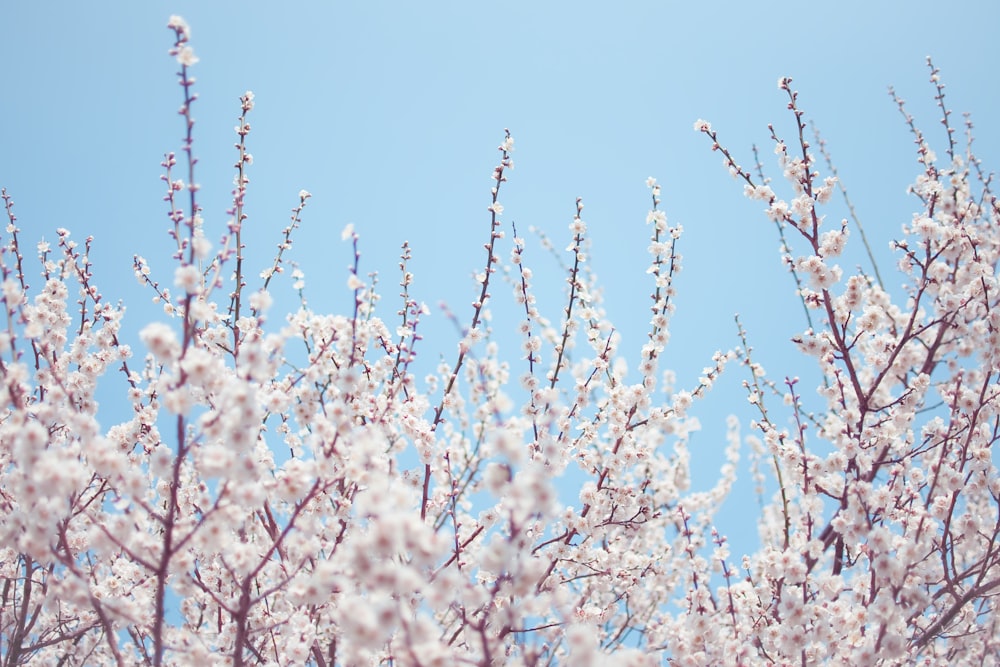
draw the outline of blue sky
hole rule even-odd
[[[646,176],[658,177],[668,218],[684,225],[678,307],[665,365],[678,369],[680,385],[692,385],[714,351],[738,345],[732,314],[740,312],[761,360],[775,380],[805,372],[787,339],[805,326],[789,278],[779,266],[774,229],[691,126],[705,117],[746,166],[756,142],[775,177],[767,123],[792,139],[779,76],[793,76],[802,107],[823,132],[887,274],[892,264],[887,244],[914,209],[904,190],[917,172],[912,140],[885,88],[894,85],[928,134],[942,139],[924,58],[931,54],[942,71],[952,110],[973,112],[980,156],[996,155],[1000,137],[995,111],[1000,45],[991,33],[1000,22],[997,3],[873,2],[808,3],[546,2],[157,2],[25,2],[0,4],[2,83],[0,102],[0,183],[12,194],[25,240],[54,239],[58,226],[95,239],[96,276],[107,298],[128,303],[131,334],[157,313],[132,277],[131,255],[144,254],[167,283],[172,274],[159,164],[165,152],[179,150],[182,128],[168,16],[181,14],[192,27],[199,99],[194,109],[198,175],[210,238],[219,236],[229,204],[240,94],[253,89],[248,235],[253,265],[264,268],[302,188],[313,193],[292,253],[306,273],[311,304],[319,310],[346,309],[348,249],[339,232],[350,221],[361,235],[363,272],[378,270],[392,311],[399,244],[408,239],[413,249],[414,294],[433,307],[423,354],[453,358],[456,337],[435,306],[443,300],[464,320],[488,230],[489,179],[505,126],[515,137],[514,167],[501,199],[506,220],[543,229],[562,249],[578,195],[593,238],[592,265],[604,284],[607,309],[636,360],[648,319]],[[728,378],[700,412],[707,472],[722,462],[724,418],[730,411],[749,417],[734,366]],[[525,260],[535,268],[542,301],[558,307],[563,282],[552,261],[530,238]],[[515,320],[494,325],[516,359]],[[734,530],[747,520],[733,508],[719,522]],[[855,236],[844,264],[866,263]],[[509,290],[498,284],[493,296],[509,304]],[[846,214],[834,206],[827,217],[835,221]]]

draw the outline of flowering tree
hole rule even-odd
[[[311,194],[302,190],[272,267],[256,284],[244,267],[242,231],[252,92],[241,97],[235,185],[228,229],[214,246],[201,220],[194,170],[191,67],[197,62],[183,19],[171,17],[186,122],[183,149],[163,162],[175,266],[173,287],[163,286],[143,258],[135,257],[135,275],[164,305],[167,320],[142,327],[140,359],[120,338],[123,310],[108,303],[92,280],[89,238],[81,247],[62,229],[55,247],[38,244],[43,287],[35,290],[10,195],[2,192],[8,220],[0,263],[7,327],[0,335],[0,663],[15,664],[546,665],[989,664],[1000,652],[996,597],[1000,589],[1000,484],[992,450],[1000,437],[1000,285],[1000,208],[970,144],[960,148],[936,69],[931,69],[946,132],[946,159],[940,160],[908,115],[921,169],[912,188],[920,207],[894,248],[905,292],[890,293],[877,274],[848,275],[835,262],[848,240],[848,221],[830,226],[821,213],[838,182],[822,175],[791,80],[780,80],[798,131],[790,143],[771,133],[790,196],[782,198],[761,172],[742,168],[705,120],[695,123],[786,240],[784,256],[811,326],[794,339],[817,366],[819,402],[810,408],[797,379],[770,381],[746,344],[715,356],[702,377],[680,389],[658,364],[668,338],[680,226],[670,226],[660,207],[660,187],[651,178],[650,323],[631,378],[586,266],[586,228],[579,199],[573,219],[565,307],[550,320],[536,307],[525,243],[514,228],[507,262],[500,195],[512,166],[510,133],[501,142],[488,211],[489,233],[478,291],[454,358],[421,383],[412,369],[424,307],[410,294],[409,247],[401,251],[399,304],[385,315],[374,288],[358,274],[358,236],[350,226],[343,234],[356,253],[348,284],[355,305],[349,313],[324,315],[302,306],[282,319],[269,316],[271,280],[288,267],[285,255]],[[726,465],[710,491],[692,490],[687,442],[696,422],[686,415],[730,361],[746,367],[748,398],[758,412],[749,441],[753,468],[774,495],[762,500],[760,549],[735,561],[712,519],[735,479],[741,435],[730,419]],[[523,315],[521,352],[506,361],[489,335],[489,301],[505,271]],[[118,372],[127,381],[129,418],[102,428],[94,395],[99,379]],[[573,507],[558,502],[558,479],[570,474],[587,478]]]

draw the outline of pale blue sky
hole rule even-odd
[[[658,177],[668,218],[685,226],[677,313],[667,362],[690,387],[714,350],[737,345],[732,315],[740,311],[763,363],[775,379],[804,372],[787,339],[804,326],[790,280],[778,263],[774,230],[691,126],[696,118],[707,118],[746,166],[756,141],[775,177],[767,122],[792,139],[779,76],[792,76],[806,114],[822,129],[887,273],[889,241],[913,210],[904,190],[916,173],[912,140],[885,88],[893,83],[929,135],[942,138],[924,57],[931,54],[942,71],[952,109],[975,114],[980,156],[997,155],[1000,132],[995,113],[1000,44],[992,33],[1000,22],[1000,4],[992,2],[687,3],[669,2],[154,2],[7,2],[0,4],[2,87],[0,98],[0,183],[12,194],[26,241],[54,237],[57,226],[95,237],[96,276],[108,299],[124,299],[131,309],[127,325],[133,335],[153,312],[132,276],[131,256],[142,253],[171,281],[159,164],[165,151],[179,151],[182,128],[168,16],[179,13],[192,25],[199,99],[194,109],[198,175],[210,238],[221,233],[230,199],[238,98],[247,89],[255,91],[247,226],[254,266],[264,267],[302,187],[313,193],[292,253],[306,271],[312,305],[325,311],[347,307],[344,269],[350,258],[339,231],[351,221],[361,235],[364,271],[379,270],[392,313],[399,244],[408,239],[413,249],[414,295],[433,306],[445,299],[464,320],[488,227],[489,179],[505,126],[516,138],[515,167],[501,199],[506,220],[542,228],[564,248],[576,196],[583,196],[594,245],[592,264],[603,281],[609,312],[635,360],[648,320],[646,176]],[[729,411],[749,417],[736,368],[700,413],[706,431],[694,444],[705,448],[709,470],[722,462],[722,422]],[[526,260],[535,267],[543,300],[555,305],[563,285],[550,260],[530,239]],[[455,336],[436,309],[426,325],[425,357],[453,356]],[[514,322],[497,321],[499,337],[515,345]],[[855,234],[846,264],[864,261]],[[743,525],[747,518],[732,510],[719,525]],[[493,296],[509,304],[509,290],[497,283]]]

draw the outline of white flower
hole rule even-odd
[[[785,220],[788,214],[788,206],[787,202],[780,200],[774,200],[766,211],[766,215],[773,221],[778,221]]]
[[[192,66],[198,62],[199,58],[195,56],[193,48],[188,45],[185,45],[178,48],[176,56],[178,63],[185,67]]]
[[[250,296],[250,303],[251,307],[259,312],[267,311],[273,302],[273,300],[269,293],[265,290],[261,290]]]
[[[175,272],[175,285],[187,294],[191,295],[197,293],[200,289],[202,285],[202,278],[201,273],[195,265],[188,264],[178,267]]]
[[[703,132],[710,133],[712,130],[711,124],[709,122],[702,119],[697,119],[694,124],[694,130],[698,132]]]
[[[813,199],[808,194],[804,193],[794,198],[791,207],[793,214],[803,217],[810,215],[813,211],[814,205]]]
[[[348,223],[344,228],[341,233],[341,239],[345,241],[353,237],[354,235],[354,227],[353,223]]]
[[[212,246],[211,242],[205,237],[203,233],[199,231],[194,237],[192,241],[193,248],[195,255],[198,259],[205,259],[211,250]]]
[[[23,294],[20,286],[15,280],[8,278],[0,285],[0,294],[7,303],[8,307],[15,305],[21,302]]]
[[[153,354],[156,359],[162,363],[174,360],[180,351],[180,346],[173,330],[164,323],[155,322],[146,326],[140,333],[140,338]]]
[[[674,397],[673,409],[675,414],[680,417],[684,416],[687,410],[691,405],[693,401],[693,397],[690,392],[681,390]]]
[[[167,27],[180,33],[186,38],[190,39],[190,28],[186,21],[181,16],[175,15],[171,15],[168,21]]]

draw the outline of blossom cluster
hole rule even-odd
[[[713,354],[700,377],[682,385],[661,363],[672,320],[682,227],[667,220],[657,180],[649,178],[649,333],[631,373],[591,270],[583,201],[572,212],[564,307],[552,316],[536,302],[529,244],[512,224],[509,261],[501,260],[507,234],[501,198],[513,166],[514,139],[505,131],[492,177],[484,260],[457,348],[424,379],[415,372],[427,307],[413,296],[409,245],[400,251],[399,305],[386,314],[375,284],[360,272],[359,234],[349,225],[341,237],[354,251],[346,286],[353,308],[326,315],[307,307],[305,273],[286,258],[311,193],[299,191],[273,263],[255,278],[243,263],[252,92],[241,96],[232,208],[215,245],[200,213],[193,150],[193,54],[188,24],[172,16],[185,122],[182,153],[163,160],[173,273],[134,257],[135,276],[163,306],[163,318],[140,327],[141,353],[123,342],[124,307],[110,305],[93,281],[89,238],[80,246],[66,230],[36,248],[42,286],[36,289],[10,195],[2,191],[8,220],[0,254],[0,301],[8,318],[0,337],[0,652],[4,664],[132,665],[693,665],[982,663],[1000,651],[995,597],[1000,587],[1000,485],[993,450],[1000,438],[1000,285],[1000,208],[977,158],[956,148],[936,70],[931,69],[948,129],[947,163],[941,165],[911,118],[922,170],[912,189],[921,207],[894,247],[907,292],[894,295],[871,275],[835,264],[848,242],[848,222],[829,228],[822,213],[839,183],[820,174],[790,79],[781,79],[799,134],[790,145],[771,132],[790,197],[740,167],[707,121],[696,123],[770,220],[805,244],[801,255],[783,250],[811,324],[795,340],[821,379],[814,407],[794,377],[775,383],[754,359],[746,331],[738,348]],[[744,438],[737,418],[727,420],[725,462],[713,487],[699,490],[691,478],[689,440],[699,426],[693,410],[731,364],[746,367],[754,435]],[[739,558],[713,524],[737,477],[744,439],[761,489],[760,548]],[[492,332],[491,291],[500,275],[508,277],[522,318],[520,351],[505,358]],[[95,388],[117,375],[124,384],[124,418],[108,425]],[[288,270],[300,305],[282,317],[274,315],[280,276]],[[580,490],[566,503],[566,479]]]

